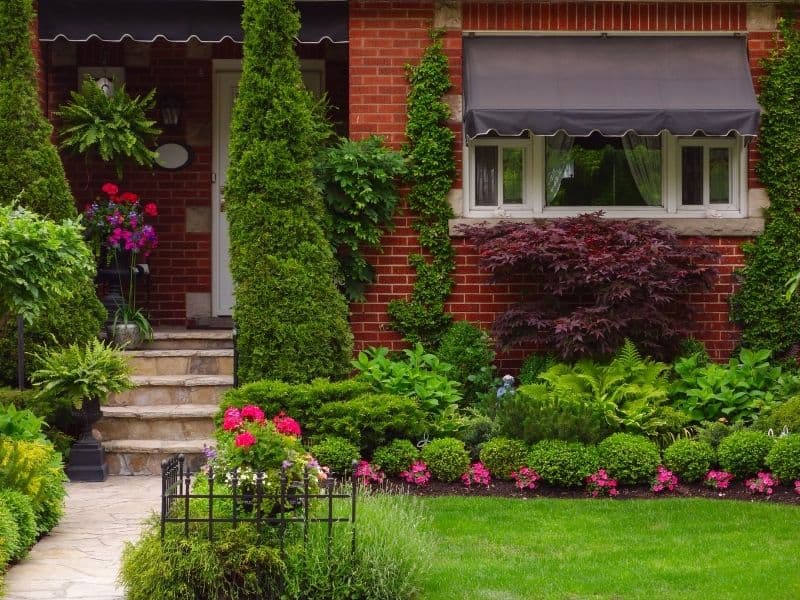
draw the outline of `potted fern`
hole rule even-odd
[[[70,402],[73,407],[73,415],[80,420],[82,428],[80,438],[72,447],[66,471],[70,479],[78,481],[103,481],[108,473],[102,446],[93,436],[91,427],[101,416],[100,405],[105,402],[110,394],[124,391],[133,387],[129,366],[120,352],[96,339],[83,346],[75,345],[51,350],[35,357],[39,367],[31,376],[32,383],[38,389],[37,397],[55,402]]]

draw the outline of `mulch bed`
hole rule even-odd
[[[473,485],[470,489],[460,483],[451,483],[431,482],[425,486],[410,486],[399,479],[394,482],[404,487],[410,494],[425,497],[452,496],[467,497],[471,496],[482,497],[533,498],[563,498],[567,499],[590,498],[583,488],[563,488],[541,485],[534,490],[519,491],[512,482],[493,481],[489,487]],[[700,497],[704,498],[776,503],[800,505],[800,496],[794,490],[793,486],[779,486],[771,496],[752,493],[746,489],[743,482],[733,482],[727,490],[718,491],[699,484],[680,484],[675,491],[658,494],[651,492],[648,486],[619,486],[619,494],[614,500]]]

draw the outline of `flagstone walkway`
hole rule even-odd
[[[112,476],[102,483],[68,483],[65,514],[57,527],[34,546],[28,556],[10,569],[6,576],[6,600],[123,600],[125,594],[115,584],[124,542],[136,540],[141,530],[141,524],[151,512],[158,510],[160,503],[160,477],[136,477]]]

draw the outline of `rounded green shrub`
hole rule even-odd
[[[664,465],[683,481],[689,483],[701,480],[706,474],[714,462],[716,456],[713,449],[708,443],[687,439],[680,439],[671,444],[664,452]]]
[[[450,364],[454,368],[447,374],[450,378],[460,383],[462,387],[464,405],[475,405],[481,397],[494,392],[494,368],[493,363],[495,356],[492,341],[488,334],[476,326],[466,321],[460,321],[451,325],[442,338],[437,355],[443,362]]]
[[[14,561],[22,558],[36,541],[37,537],[37,531],[36,520],[32,502],[30,498],[21,492],[14,490],[2,490],[0,493],[0,505],[4,505],[12,515],[16,523],[19,537],[18,552],[10,557]]]
[[[698,428],[698,441],[707,443],[716,452],[722,440],[737,430],[723,422],[719,421],[704,421]]]
[[[386,445],[375,450],[373,457],[373,463],[377,464],[384,472],[388,476],[393,477],[405,470],[419,457],[419,451],[410,440],[401,439],[397,439]]]
[[[766,463],[774,475],[784,482],[789,483],[800,479],[800,434],[795,434],[779,438],[775,441],[766,458]]]
[[[347,440],[343,438],[335,436],[328,436],[311,448],[312,453],[320,465],[329,467],[335,473],[339,475],[349,474],[352,470],[352,463],[359,459],[360,455],[358,447]]]
[[[791,433],[800,434],[800,396],[795,396],[775,408],[771,415],[771,419],[774,423],[776,429],[781,430],[785,427]]]
[[[21,554],[21,545],[18,527],[11,509],[0,499],[0,568]]]
[[[644,437],[625,433],[617,433],[600,442],[598,449],[600,467],[605,468],[610,476],[625,484],[635,484],[647,482],[655,473],[660,461],[660,455],[656,444]]]
[[[598,454],[596,448],[592,446],[587,446],[579,442],[568,442],[561,440],[542,440],[533,446],[527,458],[527,466],[535,471],[542,477],[544,481],[552,485],[569,486],[580,486],[586,477],[598,469]]]
[[[524,443],[504,437],[496,437],[484,443],[480,451],[480,460],[489,470],[494,477],[501,479],[510,479],[512,472],[525,465],[527,454],[527,449]]]
[[[469,469],[470,458],[463,442],[454,438],[441,438],[432,441],[423,447],[421,454],[422,459],[427,465],[433,477],[444,482],[453,482]]]
[[[772,446],[773,439],[763,432],[751,430],[741,430],[731,434],[721,441],[718,448],[718,461],[721,468],[733,474],[739,478],[746,478],[754,475],[764,467],[766,457]]]

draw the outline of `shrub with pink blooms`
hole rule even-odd
[[[491,482],[491,476],[490,472],[482,462],[476,462],[471,465],[468,471],[461,475],[461,480],[466,487],[470,487],[474,484],[478,485],[482,485],[488,488]]]
[[[773,494],[774,488],[780,485],[780,480],[771,473],[760,471],[756,477],[745,481],[745,486],[752,494],[760,494],[769,496]]]
[[[665,491],[674,491],[678,484],[678,478],[674,473],[660,464],[657,469],[657,473],[651,487],[651,491],[655,493],[661,493]]]
[[[617,480],[610,477],[605,469],[599,469],[597,472],[590,475],[586,478],[586,485],[588,493],[593,497],[616,497],[619,493],[617,486]]]
[[[362,459],[358,464],[355,471],[355,475],[362,485],[379,485],[383,483],[385,479],[384,473],[378,468],[367,461]]]
[[[794,482],[794,490],[796,494],[800,495],[800,480],[798,480]]]
[[[538,483],[541,478],[536,471],[528,467],[523,467],[511,473],[511,477],[515,483],[515,487],[520,490],[534,490],[538,485]]]
[[[714,489],[721,490],[727,490],[735,476],[731,473],[723,470],[710,470],[707,474],[705,480],[705,485]]]
[[[423,486],[428,484],[431,478],[431,473],[424,461],[415,461],[406,471],[402,471],[399,475],[406,482],[413,485]]]
[[[138,195],[129,191],[120,191],[119,187],[112,183],[107,183],[102,186],[103,196],[85,206],[83,218],[90,239],[95,243],[95,251],[102,247],[115,251],[127,251],[146,258],[158,244],[157,236],[152,225],[145,222],[159,214],[155,203],[142,201]]]

